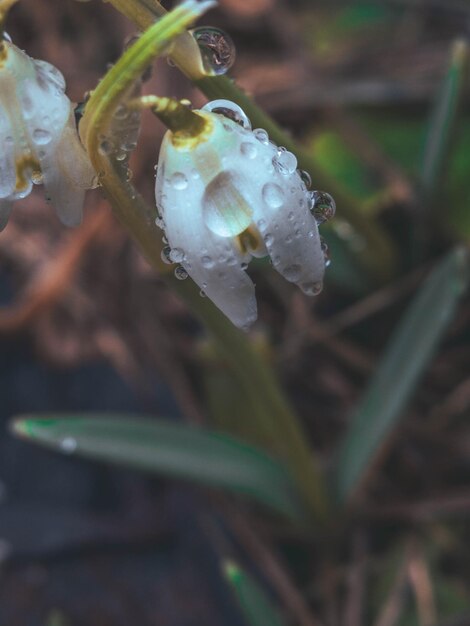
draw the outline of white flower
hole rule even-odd
[[[196,112],[206,120],[206,128],[199,136],[185,140],[184,133],[167,132],[161,148],[156,185],[156,200],[160,218],[157,222],[164,230],[169,246],[166,253],[171,262],[179,263],[184,269],[177,268],[177,275],[188,273],[204,292],[237,327],[246,328],[256,320],[257,312],[254,285],[245,270],[251,258],[269,255],[275,269],[289,281],[296,284],[308,295],[320,293],[325,267],[325,257],[313,210],[314,192],[308,191],[294,155],[270,142],[267,133],[260,129],[252,131],[250,123],[241,109],[230,101],[215,101]],[[330,196],[323,194],[322,199],[330,199],[330,210],[334,212],[334,204]]]
[[[44,61],[32,59],[9,41],[3,40],[0,44],[0,144],[3,148],[0,153],[0,230],[6,225],[14,200],[27,196],[31,191],[33,183],[45,185],[47,197],[54,206],[61,221],[67,225],[77,225],[81,220],[85,189],[93,185],[94,173],[85,151],[81,144],[76,130],[72,104],[64,93],[65,83],[63,76],[55,67]]]

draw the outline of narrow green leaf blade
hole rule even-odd
[[[441,181],[442,170],[444,166],[460,98],[462,92],[463,80],[468,57],[468,44],[462,40],[457,40],[452,48],[450,65],[432,114],[427,135],[421,172],[421,181],[424,193],[429,197],[437,187]]]
[[[440,340],[452,320],[459,300],[468,285],[469,277],[469,260],[467,250],[458,248],[445,257],[433,271],[416,296],[392,337],[384,356],[376,371],[364,396],[351,417],[350,427],[340,448],[336,477],[336,488],[340,501],[346,501],[355,490],[390,433],[401,417],[405,408]]]
[[[19,416],[12,423],[13,433],[56,450],[170,477],[194,482],[203,485],[225,489],[246,495],[297,521],[303,520],[303,512],[290,477],[281,464],[260,450],[228,436],[178,423],[131,415],[118,415],[88,414],[84,416]]]
[[[256,581],[233,562],[230,561],[224,564],[224,573],[234,592],[246,621],[248,626],[284,626],[280,616]]]

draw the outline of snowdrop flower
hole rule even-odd
[[[334,202],[328,194],[308,191],[303,174],[297,170],[297,160],[293,154],[269,141],[266,131],[260,129],[252,131],[249,120],[238,106],[228,101],[214,101],[195,113],[204,119],[203,129],[197,134],[167,131],[161,148],[156,184],[156,199],[159,216],[156,223],[164,229],[169,247],[163,252],[169,261],[180,264],[176,270],[177,277],[183,278],[188,274],[224,314],[238,327],[247,328],[258,318],[254,284],[245,271],[251,258],[269,255],[274,268],[287,280],[298,285],[306,295],[315,295],[321,291],[326,262],[317,224],[334,214]],[[321,213],[315,217],[315,200]]]
[[[55,67],[44,61],[32,59],[5,38],[0,44],[0,143],[2,147],[0,154],[0,230],[6,225],[14,200],[25,197],[31,192],[33,183],[44,184],[48,198],[54,206],[60,219],[64,224],[72,226],[80,224],[85,190],[93,185],[94,173],[76,132],[72,103],[64,93],[65,83],[63,76]]]

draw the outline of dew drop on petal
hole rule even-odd
[[[35,129],[33,132],[33,140],[36,144],[40,145],[44,145],[48,144],[51,140],[52,136],[50,132],[44,129]]]
[[[203,267],[207,269],[211,269],[215,264],[214,259],[213,261],[212,257],[206,255],[201,257],[201,263]]]
[[[326,192],[317,190],[312,192],[311,196],[313,204],[311,211],[318,224],[320,224],[334,217],[336,209],[336,205],[334,200],[330,194]]]
[[[303,170],[299,170],[299,173],[300,177],[306,188],[306,189],[310,189],[312,185],[312,179],[310,175],[307,171]]]
[[[155,221],[156,226],[162,230],[164,230],[165,227],[165,223],[163,219],[160,216],[156,218]]]
[[[265,203],[271,208],[276,209],[282,206],[284,202],[284,193],[281,187],[274,183],[268,183],[263,186],[262,192],[262,196]]]
[[[274,238],[271,233],[266,233],[263,238],[265,243],[268,247],[272,245],[274,241]]]
[[[273,164],[279,173],[283,175],[287,176],[295,172],[297,168],[297,159],[294,154],[288,151],[284,150],[277,154],[273,159]]]
[[[255,145],[253,143],[249,142],[243,142],[240,147],[241,154],[247,158],[251,160],[256,158],[257,154],[257,149]]]
[[[188,181],[186,177],[183,173],[179,172],[175,172],[171,177],[171,181],[170,181],[173,188],[177,190],[182,190],[186,189],[188,185]]]
[[[31,174],[31,179],[34,185],[39,185],[43,183],[43,177],[42,173],[38,170],[33,170],[33,172]]]
[[[175,277],[179,280],[184,280],[188,278],[188,274],[186,270],[183,266],[179,266],[175,269],[174,273]]]
[[[185,253],[183,249],[179,248],[173,248],[171,251],[169,256],[171,261],[174,263],[179,263],[183,261],[185,256]]]
[[[304,294],[308,296],[315,296],[319,294],[322,290],[323,288],[323,284],[322,280],[317,282],[310,282],[302,283],[300,286]]]
[[[74,438],[70,437],[64,437],[60,442],[60,449],[64,452],[68,454],[71,454],[76,451],[77,447],[77,442]]]
[[[232,101],[223,99],[219,99],[207,103],[201,110],[212,112],[223,116],[235,122],[247,130],[251,130],[251,122],[241,107]],[[227,124],[224,128],[229,132],[233,131],[233,128]]]
[[[266,130],[260,128],[254,130],[253,133],[257,140],[266,145],[270,144],[269,143],[269,136]]]
[[[285,270],[282,272],[287,281],[296,282],[300,279],[302,269],[300,265],[298,264],[293,264],[283,269]]]
[[[169,246],[165,246],[162,251],[161,253],[161,257],[162,261],[166,264],[172,264],[171,257],[170,258],[171,253],[171,249]]]
[[[192,34],[198,44],[201,54],[205,71],[210,75],[223,75],[232,67],[235,61],[236,53],[235,45],[229,35],[220,29],[213,27],[203,26],[192,30]]]

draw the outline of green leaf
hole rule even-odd
[[[350,427],[340,448],[336,477],[336,490],[341,501],[348,499],[356,489],[376,457],[379,450],[401,417],[420,378],[431,359],[441,338],[452,320],[460,298],[467,287],[469,266],[467,250],[460,248],[453,251],[440,262],[423,285],[404,316],[393,336],[364,396],[351,417]]]
[[[230,561],[224,564],[224,573],[234,592],[246,621],[249,626],[284,626],[280,616],[256,581],[233,562]]]
[[[87,414],[86,416],[19,416],[12,423],[13,433],[56,450],[170,477],[194,482],[203,485],[225,489],[246,495],[297,521],[303,520],[303,511],[296,497],[296,492],[290,477],[281,464],[263,452],[228,436],[169,421],[128,415]]]
[[[458,106],[462,94],[463,79],[468,57],[468,46],[465,41],[459,40],[453,46],[451,54],[451,62],[445,79],[431,117],[424,152],[421,174],[421,183],[426,196],[431,196],[438,187],[441,181],[443,168],[446,162],[452,131],[455,125]]]

